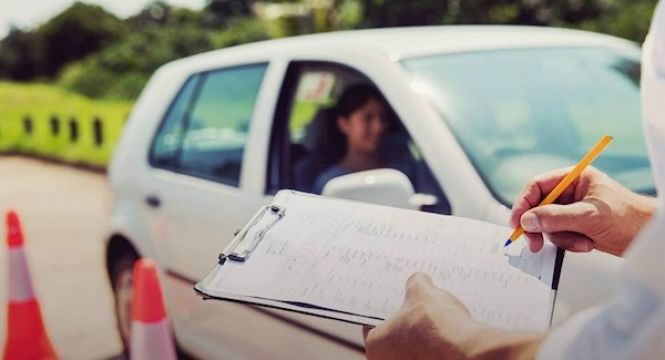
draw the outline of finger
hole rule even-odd
[[[574,252],[588,252],[594,249],[594,244],[592,240],[586,236],[578,233],[572,232],[561,232],[557,233],[551,233],[545,234],[546,239],[555,245],[561,248]]]
[[[429,275],[422,272],[418,272],[411,275],[407,280],[405,290],[405,299],[404,303],[409,304],[422,299],[427,296],[431,288],[435,287],[434,286],[433,282]]]
[[[585,234],[593,221],[593,217],[600,212],[596,205],[589,201],[580,201],[566,205],[555,204],[539,206],[528,211],[523,214],[520,220],[521,225],[526,232],[540,232],[551,233],[569,231]]]
[[[386,345],[391,343],[395,333],[394,323],[399,320],[392,318],[365,332],[363,328],[363,333],[365,344],[366,357],[369,359],[381,358],[381,355],[385,356],[381,351]]]
[[[526,185],[518,197],[513,206],[510,216],[510,223],[512,226],[516,226],[520,224],[520,219],[525,212],[538,205],[543,198],[549,194],[552,190],[561,180],[568,173],[568,169],[560,169],[545,173],[534,178]]]
[[[526,233],[524,234],[527,239],[528,245],[531,252],[537,252],[541,250],[544,244],[543,234],[539,233]]]
[[[413,285],[419,284],[422,285],[426,285],[431,287],[434,286],[433,282],[430,276],[427,274],[423,272],[417,272],[413,274],[407,279],[406,286],[408,288]]]
[[[367,339],[370,332],[373,328],[373,327],[365,325],[362,328],[362,332],[364,343],[367,344]]]

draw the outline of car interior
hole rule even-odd
[[[275,193],[278,189],[289,188],[306,192],[312,192],[314,183],[319,174],[338,161],[344,154],[344,139],[340,132],[335,130],[336,118],[334,107],[337,99],[347,87],[361,83],[372,84],[370,80],[356,71],[336,64],[318,63],[293,64],[288,72],[282,89],[274,123],[271,142],[267,193]],[[451,214],[450,206],[441,189],[406,129],[393,109],[387,103],[388,130],[380,150],[389,163],[398,165],[394,167],[407,175],[417,192],[436,196],[438,200],[437,204],[425,207],[421,210],[447,214]],[[303,84],[309,84],[310,88],[320,90],[318,96],[302,99]],[[310,102],[310,113],[295,113],[303,106],[302,102]]]

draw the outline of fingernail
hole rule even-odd
[[[574,243],[574,248],[577,251],[583,252],[587,252],[591,250],[591,244],[587,241],[579,241]]]
[[[521,225],[525,231],[530,232],[540,232],[541,230],[540,222],[537,215],[535,213],[531,212],[527,212],[522,216],[520,221]]]

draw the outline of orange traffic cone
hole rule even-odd
[[[133,281],[132,322],[130,344],[130,359],[140,360],[149,359],[171,360],[176,359],[176,355],[163,300],[155,263],[152,259],[142,258],[135,263],[133,271]]]
[[[23,236],[18,216],[14,211],[9,211],[6,216],[7,235],[9,266],[9,297],[7,327],[7,338],[4,350],[3,360],[15,359],[19,360],[30,359],[40,360],[49,359],[58,359],[48,337],[42,318],[39,304],[34,295],[27,263],[23,247]]]

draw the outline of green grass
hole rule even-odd
[[[109,161],[125,120],[131,110],[132,102],[120,100],[93,100],[52,85],[31,83],[27,84],[0,82],[0,152],[15,152],[31,154],[64,161],[95,166],[105,166]],[[95,144],[93,132],[93,121],[96,117],[102,121],[102,145]],[[70,125],[72,121],[78,124],[78,137],[75,141],[71,139]],[[59,123],[59,131],[56,135],[51,131],[51,117],[57,118]],[[25,132],[24,121],[29,116],[33,124],[31,133]]]
[[[0,153],[23,153],[73,163],[103,167],[108,164],[126,119],[133,105],[131,101],[115,100],[94,100],[54,85],[35,83],[16,83],[0,81]],[[313,118],[319,108],[328,105],[329,101],[321,103],[317,102],[298,101],[294,106],[290,123],[291,131],[302,135],[305,127]],[[103,140],[101,145],[95,145],[93,131],[93,121],[96,117],[102,121]],[[246,116],[246,104],[239,103],[227,108],[238,108],[231,115],[241,112],[237,117]],[[72,120],[78,125],[78,139],[71,141],[70,124]],[[51,126],[51,120],[55,116],[59,124],[59,133],[53,134]],[[27,133],[24,127],[24,121],[28,116],[32,121],[32,133]],[[209,117],[214,119],[217,115]]]

